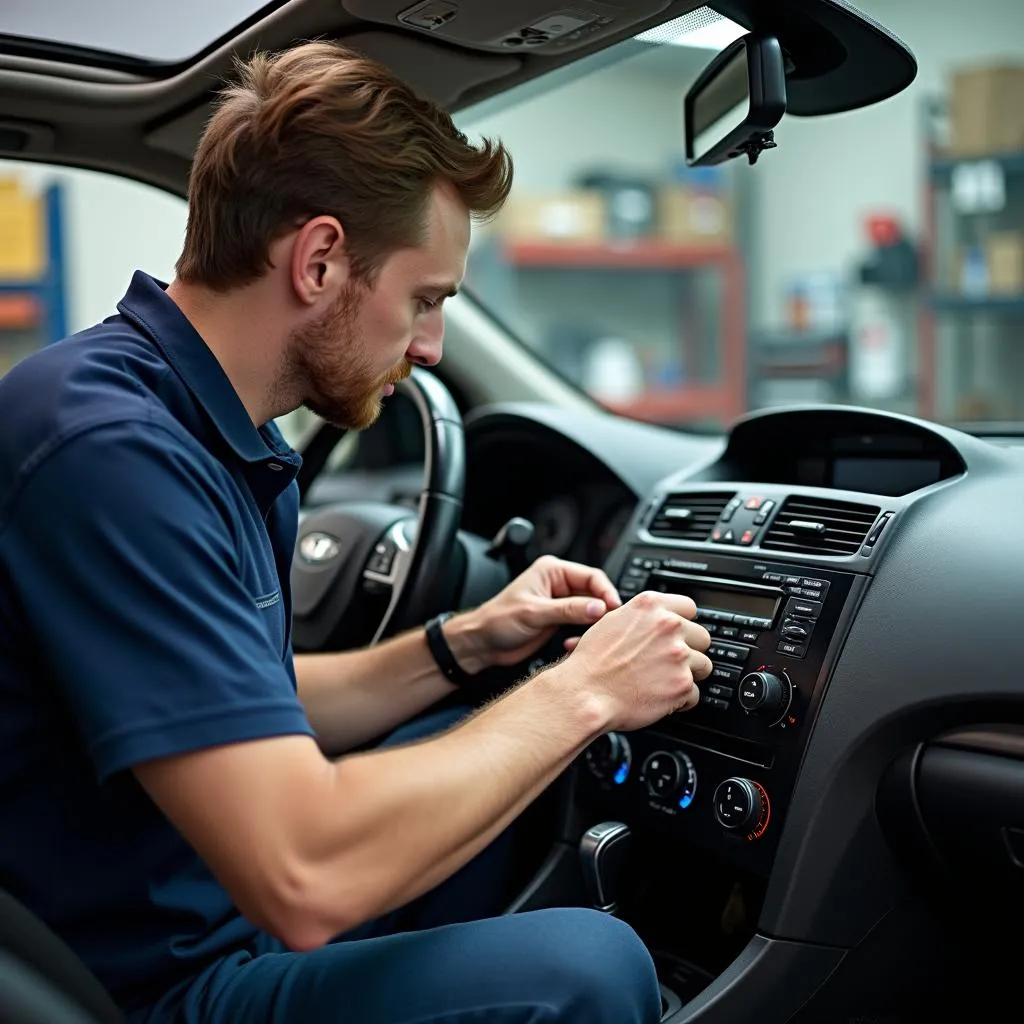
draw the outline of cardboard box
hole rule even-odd
[[[991,235],[986,244],[989,293],[993,295],[1006,296],[1024,296],[1024,233],[1016,232],[1001,232]]]
[[[46,265],[44,211],[40,197],[23,189],[17,179],[0,179],[0,278],[7,280],[31,280],[39,277],[44,273]]]
[[[953,76],[950,110],[950,154],[957,157],[976,157],[1024,149],[1024,65],[1002,64],[962,70]]]
[[[665,240],[687,245],[727,245],[733,240],[733,218],[731,206],[725,197],[711,192],[702,192],[676,186],[668,186],[660,190],[658,200],[658,230],[660,237]]]
[[[606,201],[599,192],[581,190],[572,192],[544,195],[512,195],[493,225],[494,233],[505,239],[519,241],[597,242],[604,238],[606,219]]]

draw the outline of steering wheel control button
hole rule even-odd
[[[396,550],[394,543],[388,540],[381,540],[375,547],[371,558],[367,566],[369,571],[383,575],[390,573]]]
[[[632,751],[627,738],[619,733],[611,732],[598,737],[586,750],[585,761],[590,772],[600,781],[617,785],[622,785],[627,781],[632,767]]]
[[[647,758],[642,768],[640,779],[644,782],[651,797],[666,803],[677,803],[680,808],[685,809],[691,803],[696,791],[697,777],[695,768],[689,756],[681,752],[657,751]]]
[[[734,777],[725,780],[716,788],[713,798],[714,815],[718,824],[729,831],[745,833],[748,840],[759,839],[767,827],[770,817],[770,805],[766,791],[759,783],[744,778]]]
[[[747,674],[740,682],[738,701],[743,711],[773,725],[780,721],[788,710],[792,697],[792,685],[785,673],[778,674],[767,671],[758,671]]]

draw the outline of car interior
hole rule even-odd
[[[641,414],[624,394],[600,395],[517,335],[514,302],[481,301],[490,267],[484,251],[448,307],[444,362],[401,383],[376,424],[357,436],[303,414],[287,427],[303,455],[301,523],[291,576],[296,651],[338,650],[376,643],[446,610],[479,605],[543,552],[603,567],[625,600],[645,589],[690,596],[712,637],[713,675],[701,684],[701,704],[637,732],[602,735],[525,814],[506,913],[556,906],[589,906],[629,922],[650,950],[661,978],[664,1021],[724,1024],[976,1021],[1019,1016],[1015,971],[1024,952],[1024,686],[1016,655],[1024,543],[1009,514],[1024,502],[1024,428],[990,418],[978,424],[931,407],[835,400],[723,405],[718,413]],[[135,1],[156,19],[141,29],[126,18],[79,17],[66,2],[0,9],[0,159],[102,173],[184,197],[191,157],[216,92],[236,56],[316,38],[334,38],[381,61],[468,124],[497,124],[500,111],[572,81],[578,67],[610,67],[660,31],[689,31],[727,19],[739,33],[721,49],[667,55],[683,70],[670,101],[688,168],[731,168],[753,182],[786,147],[791,117],[805,137],[897,102],[920,73],[914,47],[843,0],[575,0],[567,7],[550,0],[299,0],[220,3],[167,39],[163,4]],[[122,1015],[72,950],[0,880],[0,1020],[14,1024],[114,1024]],[[527,664],[486,673],[481,703],[563,656],[564,631]],[[518,252],[544,277],[543,244],[520,239]],[[577,249],[591,266],[613,258],[593,244]],[[785,231],[761,240],[768,253],[787,249]],[[645,300],[622,295],[623,310],[641,316]],[[1019,401],[1021,377],[1001,371]],[[629,375],[614,363],[611,385]]]

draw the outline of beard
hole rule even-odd
[[[353,285],[339,296],[338,300],[320,319],[293,332],[287,351],[283,387],[298,398],[300,404],[334,425],[349,429],[363,430],[373,424],[381,414],[383,389],[408,377],[413,366],[405,359],[384,374],[374,374],[366,340],[358,335],[359,300],[358,287]]]

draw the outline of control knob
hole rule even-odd
[[[680,751],[669,751],[662,750],[652,753],[645,761],[641,770],[641,779],[645,784],[651,797],[667,803],[677,803],[682,810],[688,808],[696,793],[697,773],[692,761],[688,755]]]
[[[632,765],[632,752],[627,738],[616,732],[610,732],[598,737],[587,749],[585,756],[586,764],[593,775],[601,781],[614,783],[620,785],[626,781]]]
[[[713,801],[715,818],[722,827],[731,831],[745,833],[748,840],[759,839],[767,827],[770,816],[770,805],[767,793],[761,784],[745,778],[733,777],[725,780],[715,790]]]
[[[775,672],[762,670],[749,673],[739,682],[738,701],[741,708],[747,713],[765,721],[770,725],[775,725],[784,717],[789,708],[792,698],[792,683],[784,672]]]

